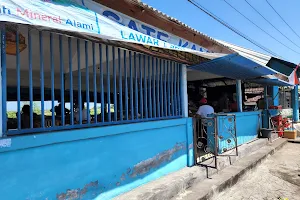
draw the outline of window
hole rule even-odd
[[[4,132],[9,135],[57,130],[138,122],[143,121],[178,118],[182,116],[181,101],[181,64],[172,61],[166,60],[104,44],[44,31],[40,31],[23,26],[7,26],[1,32],[2,51],[2,64],[3,74],[2,78],[3,98],[3,119],[8,123],[3,123]]]

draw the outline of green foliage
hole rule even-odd
[[[33,102],[33,112],[38,115],[41,115],[41,111],[40,104],[37,102]],[[16,113],[18,112],[12,111],[7,111],[7,115],[9,119],[10,118],[15,119],[16,117]],[[45,110],[44,113],[45,116],[52,116],[52,112],[49,110]],[[90,111],[90,115],[95,115],[95,111],[94,108],[91,108]],[[101,106],[97,107],[97,113],[98,115],[101,114],[101,107],[99,107]],[[114,107],[112,104],[110,107],[111,113],[115,112],[114,111]],[[23,106],[24,105],[29,105],[29,102],[24,102]]]

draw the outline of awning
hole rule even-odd
[[[275,74],[279,73],[278,72],[268,67],[264,66],[261,65],[253,61],[238,54],[230,54],[230,55],[219,58],[206,62],[192,66],[188,67],[195,70],[197,70],[212,73],[221,76],[234,79],[240,79],[242,80],[255,78],[267,75]]]
[[[124,44],[133,48],[136,46],[136,50],[141,50],[141,46],[148,51],[151,47],[157,50],[157,54],[161,53],[158,49],[169,50],[168,54],[172,57],[176,57],[182,61],[188,60],[188,63],[200,63],[199,59],[195,59],[196,56],[210,60],[224,55],[223,54],[202,52],[179,46],[157,39],[124,26],[82,6],[82,0],[35,0],[1,0],[1,4],[3,7],[0,14],[0,21],[5,22],[10,22],[35,26],[43,30],[51,30],[51,29],[68,32],[71,36],[74,33],[101,39],[118,42],[118,44]],[[184,55],[179,53],[184,53]]]
[[[297,65],[293,63],[287,61],[272,57],[267,65],[268,66],[269,66],[273,69],[278,71],[281,72],[281,73],[289,76],[296,67]],[[298,77],[300,77],[300,73],[298,69],[297,72]]]
[[[281,80],[276,77],[272,75],[267,75],[269,76],[266,76],[262,78],[247,80],[249,82],[255,83],[263,85],[274,86],[295,86],[293,85],[288,82]]]

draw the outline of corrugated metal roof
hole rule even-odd
[[[128,1],[133,3],[137,3],[143,8],[152,10],[155,13],[159,16],[162,17],[164,17],[171,21],[188,29],[196,34],[200,35],[211,41],[217,45],[223,47],[223,48],[227,48],[228,50],[232,50],[225,45],[221,43],[217,40],[195,29],[191,27],[177,19],[168,15],[157,9],[145,3],[140,0],[128,0]]]
[[[232,44],[221,40],[216,40],[220,43],[239,54],[256,62],[261,65],[266,66],[272,57],[268,55],[264,54],[248,49],[247,49],[243,47]]]

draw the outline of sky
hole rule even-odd
[[[289,28],[264,0],[247,0],[254,7],[281,32],[287,37],[282,36],[274,27],[267,22],[254,10],[247,4],[245,0],[226,0],[232,5],[268,33],[284,44],[289,47],[287,48],[266,34],[246,19],[222,0],[195,0],[204,7],[249,37],[278,55],[283,59],[297,64],[300,62],[300,38],[292,32]],[[230,30],[206,14],[186,0],[141,0],[145,3],[179,20],[193,28],[211,37],[229,42],[243,47],[248,48],[264,53],[266,52]],[[300,37],[299,15],[300,0],[269,0],[270,3]],[[288,37],[292,42],[285,38]],[[288,48],[295,50],[293,51]]]

